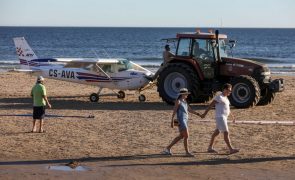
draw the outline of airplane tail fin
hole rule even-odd
[[[21,65],[21,69],[31,69],[30,66],[32,66],[36,63],[31,62],[31,60],[38,59],[38,58],[32,49],[27,42],[24,37],[15,37],[17,38],[13,38],[14,43],[16,48],[16,52],[18,56]]]

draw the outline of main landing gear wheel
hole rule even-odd
[[[141,96],[140,94],[138,98],[140,102],[142,102],[146,101],[146,97],[145,96],[141,94]]]
[[[90,96],[90,101],[93,102],[98,102],[99,98],[98,94],[94,93],[93,92]]]
[[[119,91],[117,97],[120,99],[124,99],[125,97],[125,92],[123,91]]]

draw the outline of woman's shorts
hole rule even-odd
[[[216,117],[216,127],[219,131],[223,133],[224,132],[228,132],[227,117]]]
[[[45,115],[45,106],[37,106],[33,107],[33,119],[44,119]]]

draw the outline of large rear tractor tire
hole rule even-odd
[[[232,92],[229,98],[231,105],[232,105],[238,108],[246,108],[254,106],[257,104],[260,98],[260,89],[259,85],[256,80],[249,76],[243,75],[242,76],[234,77],[231,81],[232,88]]]
[[[261,106],[270,104],[274,99],[276,94],[277,93],[273,92],[267,88],[266,88],[262,90],[261,91],[261,97],[257,105],[261,105]]]
[[[199,80],[197,75],[192,68],[185,64],[181,63],[171,63],[166,66],[161,72],[157,80],[157,91],[159,92],[159,96],[163,99],[162,100],[169,104],[173,105],[175,101],[178,97],[178,94],[181,88],[187,88],[191,93],[188,97],[188,101],[190,102],[194,102],[199,95],[200,93],[200,89]]]

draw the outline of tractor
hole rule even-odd
[[[270,69],[264,64],[252,60],[230,57],[228,53],[235,45],[236,41],[227,39],[227,35],[221,34],[220,35],[218,29],[214,32],[202,32],[198,31],[194,32],[178,33],[175,38],[165,39],[167,43],[174,42],[175,46],[175,56],[163,67],[157,78],[157,90],[162,100],[169,104],[173,104],[177,98],[180,89],[186,87],[191,93],[187,100],[191,103],[202,103],[210,100],[216,92],[220,91],[223,84],[228,83],[232,84],[232,92],[229,98],[231,105],[237,108],[246,108],[258,105],[266,105],[270,103],[274,100],[276,93],[284,90],[284,83],[283,79],[272,79]]]

